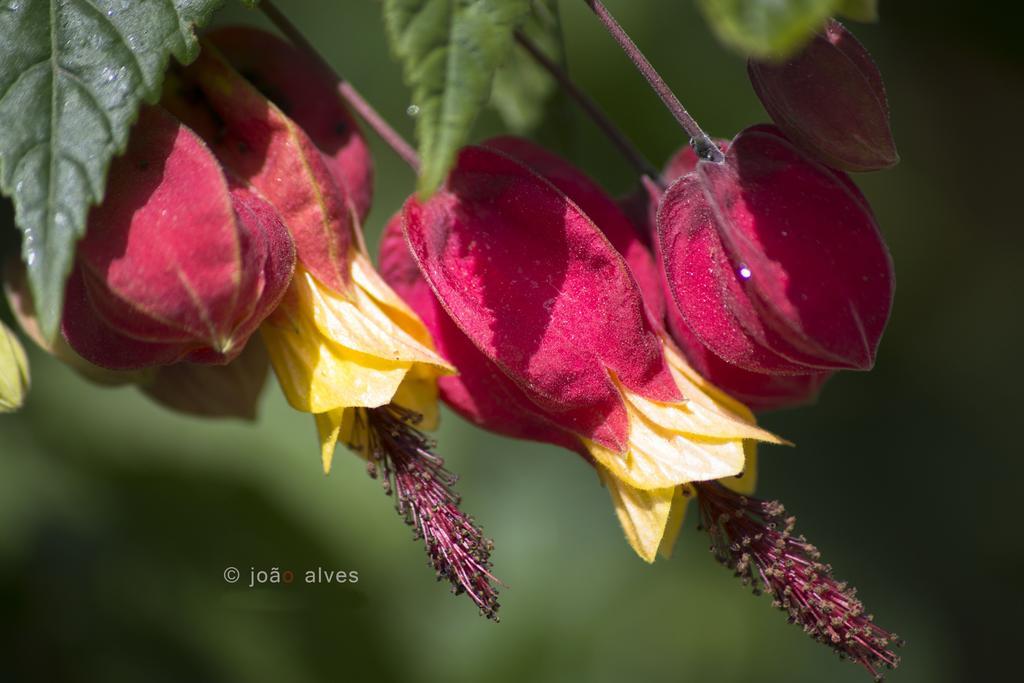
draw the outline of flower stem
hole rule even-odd
[[[667,84],[600,0],[584,0],[647,81],[668,109],[691,138],[691,143],[700,158],[719,163],[725,160],[722,152],[689,114]]]
[[[420,160],[415,150],[365,99],[354,86],[336,73],[317,50],[288,18],[269,0],[261,0],[259,7],[275,27],[298,48],[320,63],[324,68],[338,80],[337,90],[342,98],[389,147],[418,174]]]
[[[661,183],[659,170],[648,160],[616,125],[597,103],[574,82],[564,68],[549,57],[527,36],[521,31],[517,31],[515,37],[520,46],[541,66],[545,69],[576,102],[607,137],[639,174],[648,176],[657,183]]]

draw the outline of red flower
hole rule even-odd
[[[499,433],[555,443],[585,455],[609,488],[630,544],[647,561],[672,549],[690,481],[729,477],[743,471],[750,440],[778,440],[755,426],[748,411],[703,381],[687,366],[652,318],[627,263],[593,221],[616,221],[608,233],[624,240],[637,239],[626,217],[578,171],[529,145],[505,139],[494,145],[515,154],[529,165],[491,147],[464,148],[443,189],[425,203],[411,197],[385,237],[380,267],[386,279],[423,319],[442,354],[460,370],[459,376],[439,380],[443,397],[471,421]],[[415,261],[398,236],[401,226]]]

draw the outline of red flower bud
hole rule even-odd
[[[256,28],[238,26],[218,29],[206,34],[206,40],[217,48],[234,68],[303,129],[324,156],[324,160],[335,181],[352,202],[360,219],[364,219],[370,208],[373,185],[373,167],[368,146],[337,90],[337,78],[327,70],[323,64],[275,35]]]
[[[77,267],[69,278],[62,330],[73,350],[92,363],[111,369],[129,369],[172,363],[185,358],[202,362],[225,363],[240,352],[249,336],[278,303],[289,281],[294,264],[294,250],[290,238],[273,209],[248,189],[230,189],[213,155],[195,134],[157,107],[143,110],[126,153],[111,165],[106,201],[91,212],[87,234],[79,245]]]
[[[674,301],[669,297],[666,319],[666,326],[676,343],[696,370],[714,384],[756,411],[777,409],[805,404],[814,400],[831,372],[820,372],[804,374],[773,374],[748,371],[727,362],[708,349],[686,325]],[[699,159],[691,146],[686,145],[676,152],[664,166],[662,180],[670,185],[681,177],[694,171]],[[656,214],[663,193],[648,191]],[[663,288],[668,292],[662,259],[657,256]],[[729,140],[717,139],[716,143],[723,152],[728,152]],[[655,232],[656,218],[649,222]],[[774,130],[765,126],[766,131]]]
[[[869,53],[840,23],[830,19],[821,34],[816,35],[801,52],[780,64],[750,60],[747,65],[751,83],[769,115],[794,143],[810,155],[829,166],[848,171],[871,171],[892,167],[899,159],[891,132],[889,107],[882,78]]]
[[[870,369],[891,308],[893,278],[890,258],[868,205],[846,176],[811,161],[772,128],[758,125],[736,136],[722,164],[699,161],[694,172],[679,179],[665,194],[658,217],[658,243],[668,288],[684,324],[713,354],[746,371],[780,375],[798,375],[843,368]]]

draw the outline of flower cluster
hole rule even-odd
[[[360,230],[371,204],[373,175],[368,148],[324,64],[290,44],[250,27],[209,32],[196,63],[171,69],[160,105],[143,110],[127,151],[111,168],[108,199],[93,211],[68,282],[61,339],[51,342],[38,336],[22,275],[15,267],[7,275],[8,298],[22,326],[51,352],[97,382],[137,384],[154,399],[177,410],[207,415],[250,417],[270,366],[291,406],[314,416],[323,470],[329,473],[338,442],[362,457],[426,550],[431,567],[491,619],[497,616],[497,580],[491,570],[492,544],[459,505],[455,481],[424,432],[437,427],[439,398],[470,423],[501,435],[553,444],[577,453],[607,489],[627,543],[645,562],[672,555],[690,500],[695,501],[714,556],[759,592],[766,591],[807,633],[875,673],[899,662],[889,647],[899,640],[874,623],[850,588],[837,581],[779,504],[754,499],[758,445],[788,442],[758,426],[753,412],[811,401],[835,371],[871,369],[893,302],[893,266],[870,205],[846,172],[884,168],[896,162],[882,80],[866,52],[841,25],[830,21],[802,53],[784,63],[749,63],[750,78],[776,125],[755,125],[717,144],[706,136],[671,159],[657,183],[649,179],[639,207],[618,203],[572,163],[525,139],[501,136],[462,149],[438,192],[409,197],[385,228],[377,274]],[[28,382],[23,353],[0,326],[0,411],[20,405]]]
[[[116,161],[109,176],[108,199],[93,211],[68,284],[60,340],[42,345],[90,378],[107,383],[137,383],[151,397],[169,407],[196,414],[252,417],[269,364],[292,407],[314,415],[324,472],[329,472],[337,442],[349,446],[392,484],[400,514],[416,527],[436,571],[493,617],[498,606],[489,561],[491,547],[471,518],[461,513],[449,476],[420,430],[434,428],[438,419],[436,378],[455,370],[436,353],[424,324],[374,271],[360,231],[372,197],[372,165],[366,143],[336,90],[336,80],[317,61],[269,33],[247,28],[228,28],[207,34],[199,60],[169,73],[160,106],[143,109],[126,154]],[[27,330],[35,329],[31,302],[14,268],[9,283],[11,305]]]

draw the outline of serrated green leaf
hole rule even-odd
[[[778,59],[786,56],[802,46],[844,0],[699,0],[700,6],[712,27],[723,42],[747,56]]]
[[[429,195],[441,184],[459,148],[467,142],[472,124],[489,99],[494,75],[512,47],[514,30],[525,20],[530,8],[529,0],[384,0],[384,20],[392,47],[403,66],[406,81],[412,89],[412,104],[418,113],[416,126],[421,162],[419,189],[421,195]]]
[[[187,64],[199,51],[192,27],[205,23],[224,0],[3,0],[0,4],[0,191],[14,199],[17,226],[23,231],[22,254],[28,268],[29,279],[43,333],[52,338],[57,332],[63,301],[64,281],[73,261],[75,243],[84,233],[89,208],[103,199],[107,169],[113,156],[123,151],[141,102],[155,102],[159,96],[163,73],[170,55]]]
[[[878,20],[878,0],[840,0],[836,8],[836,13],[854,20],[864,22],[872,22]]]
[[[536,62],[523,48],[513,48],[505,62],[496,72],[491,97],[491,105],[496,109],[508,128],[515,133],[522,134],[532,131],[542,122],[549,98],[557,91],[557,84],[548,71]],[[520,31],[552,61],[564,67],[565,53],[557,0],[533,0],[530,12]]]

